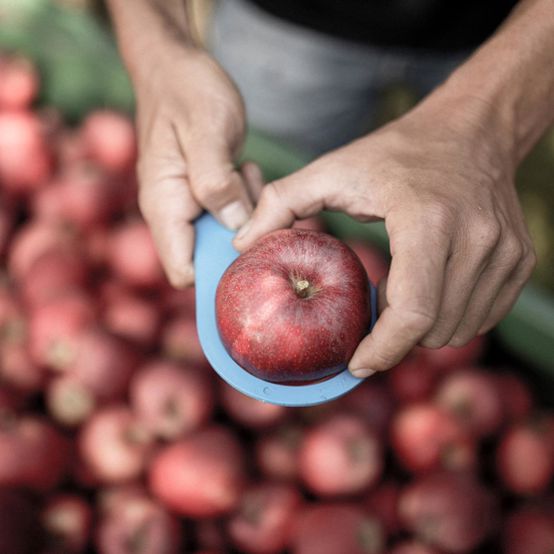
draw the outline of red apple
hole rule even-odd
[[[69,445],[67,439],[48,422],[35,416],[24,416],[19,419],[0,423],[0,486],[13,486],[24,487],[34,491],[43,492],[50,490],[58,484],[63,476],[67,467],[69,459]]]
[[[369,425],[373,429],[381,436],[387,435],[389,425],[394,409],[394,404],[391,394],[382,381],[374,378],[366,380],[358,386],[351,392],[344,396],[339,401],[342,410],[350,411],[362,417]]]
[[[38,306],[31,312],[29,322],[29,346],[32,359],[38,364],[59,370],[64,370],[73,362],[77,353],[77,344],[80,334],[88,327],[93,324],[95,316],[92,298],[83,292],[77,291],[69,291]]]
[[[96,544],[98,551],[104,554],[135,554],[139,553],[150,554],[178,554],[182,553],[181,544],[183,539],[178,520],[160,505],[146,496],[141,497],[135,496],[120,502],[117,512],[109,511],[102,516],[96,530]]]
[[[398,365],[390,370],[387,374],[389,386],[393,396],[396,401],[401,404],[405,404],[429,400],[434,392],[438,381],[438,375],[436,369],[424,361],[423,357],[415,355],[407,358]]]
[[[307,508],[299,519],[298,525],[291,550],[292,554],[380,554],[384,553],[386,536],[380,524],[377,520],[366,514],[356,504],[336,503],[320,503]]]
[[[350,248],[354,251],[359,258],[365,269],[370,281],[375,284],[378,284],[381,280],[387,276],[389,270],[389,266],[382,251],[372,244],[358,240],[348,240],[346,242]]]
[[[21,279],[29,270],[35,261],[45,253],[52,249],[69,249],[74,251],[77,247],[75,237],[57,223],[49,221],[35,220],[31,220],[20,228],[14,237],[10,246],[8,264],[8,268],[10,276],[17,280]]]
[[[151,492],[168,507],[181,515],[194,518],[213,517],[229,513],[238,505],[242,492],[244,480],[244,460],[241,445],[237,438],[229,429],[214,426],[195,433],[162,449],[154,459],[149,468],[149,481]]]
[[[96,406],[96,400],[93,393],[82,383],[75,376],[68,374],[55,376],[49,381],[46,390],[46,402],[49,414],[56,422],[65,426],[71,427],[79,425],[89,418]]]
[[[285,423],[269,433],[265,433],[258,437],[255,448],[257,464],[260,470],[264,476],[270,479],[285,480],[295,480],[298,476],[298,459],[299,451],[302,440],[303,431],[301,427],[297,425],[289,423]]]
[[[496,382],[493,375],[473,368],[468,368],[454,372],[444,378],[437,390],[436,397],[437,403],[452,414],[471,434],[477,437],[490,436],[498,430],[503,422],[503,405]]]
[[[46,187],[40,190],[33,200],[33,214],[38,218],[55,221],[63,221],[82,231],[87,231],[107,222],[119,207],[119,196],[118,183],[113,182],[100,168],[85,162],[77,162],[67,167]]]
[[[359,258],[343,243],[327,234],[295,229],[274,231],[260,240],[249,250],[238,257],[223,275],[216,293],[216,316],[221,339],[233,359],[246,370],[265,380],[284,383],[299,383],[321,379],[335,374],[345,366],[368,329],[370,310],[367,276]]]
[[[471,552],[484,541],[495,528],[496,520],[496,507],[494,498],[490,492],[478,482],[468,476],[459,474],[438,473],[422,477],[409,485],[403,492],[399,501],[399,513],[407,528],[423,541],[451,553],[462,553]]]
[[[311,491],[319,495],[328,496],[345,495],[358,493],[375,483],[382,473],[384,460],[381,443],[377,436],[360,418],[353,415],[339,413],[306,432],[300,449],[299,460],[300,474],[304,482]]]
[[[35,554],[40,551],[42,540],[36,505],[32,498],[25,495],[22,491],[0,488],[0,551],[4,554]]]
[[[416,352],[423,355],[427,362],[431,365],[444,370],[449,370],[470,365],[477,363],[484,351],[486,346],[486,335],[480,335],[473,339],[464,346],[458,347],[445,346],[437,349],[429,349],[420,347],[416,348]]]
[[[45,372],[30,359],[28,349],[24,343],[10,342],[6,342],[0,346],[0,383],[8,386],[28,396],[38,392],[44,384],[45,378]]]
[[[52,166],[51,154],[46,143],[41,122],[37,116],[29,112],[23,111],[5,111],[0,113],[0,180],[3,189],[12,195],[26,195],[32,193],[42,187],[50,177]]]
[[[149,230],[144,222],[138,220],[122,224],[113,230],[108,246],[107,261],[112,272],[130,286],[139,287],[154,287],[159,286],[164,282],[163,273],[155,246]]]
[[[554,552],[554,511],[551,509],[545,509],[539,506],[524,506],[517,509],[505,519],[503,527],[503,552],[506,554],[549,554]]]
[[[237,550],[246,554],[277,554],[286,549],[292,538],[297,518],[302,502],[302,498],[298,490],[293,485],[266,482],[250,487],[242,496],[240,505],[234,515],[228,520],[228,531],[231,542]]]
[[[48,301],[70,289],[78,289],[86,286],[88,268],[84,257],[77,251],[61,248],[52,248],[36,258],[19,282],[21,296],[27,305],[32,307]]]
[[[171,319],[163,326],[161,339],[163,353],[170,358],[199,365],[208,365],[198,338],[195,320],[189,315],[184,316],[178,316]]]
[[[26,339],[27,331],[27,326],[26,315],[13,287],[6,281],[2,282],[2,277],[0,277],[0,341],[3,343],[7,342],[20,343]]]
[[[245,427],[252,429],[259,430],[271,427],[283,421],[288,414],[286,407],[260,401],[247,396],[221,381],[220,388],[221,405],[229,417],[235,422]]]
[[[61,552],[69,554],[79,554],[85,552],[90,533],[92,522],[92,510],[88,502],[82,497],[75,494],[67,494],[59,493],[49,498],[41,510],[41,523],[47,537],[47,544],[46,551],[53,554]]]
[[[123,405],[115,405],[98,410],[86,423],[79,433],[79,447],[81,456],[96,478],[105,483],[116,483],[128,481],[139,477],[145,467],[151,444],[151,437],[144,427],[139,423],[130,409]]]
[[[74,343],[74,355],[72,360],[66,367],[67,371],[78,380],[99,399],[103,401],[118,400],[125,394],[136,366],[136,355],[125,342],[100,328],[90,327],[79,334]]]
[[[382,483],[374,490],[370,491],[365,501],[365,505],[371,515],[379,519],[389,535],[393,535],[400,531],[401,527],[401,523],[399,519],[398,510],[398,501],[400,494],[400,487],[398,483],[389,480]]]
[[[391,432],[391,443],[395,456],[402,466],[412,472],[418,473],[442,468],[454,470],[466,470],[474,468],[477,462],[475,442],[467,434],[458,421],[449,414],[439,407],[430,404],[423,403],[406,406],[397,413],[392,423]]]
[[[438,550],[424,543],[420,542],[416,540],[405,540],[395,544],[392,548],[388,550],[388,554],[441,554]]]
[[[159,359],[151,361],[142,366],[133,378],[130,389],[130,397],[133,408],[143,423],[154,434],[164,439],[171,440],[197,429],[207,422],[212,415],[214,408],[214,396],[212,384],[206,370],[178,364],[177,362]]]
[[[547,431],[539,420],[516,424],[509,428],[498,443],[496,454],[496,464],[497,472],[506,488],[513,493],[524,495],[537,495],[547,491],[554,474],[554,453],[548,440]]]
[[[18,56],[10,56],[4,55],[0,57],[0,110],[20,110],[29,108],[37,96],[39,87],[39,77],[35,67],[28,59]]]
[[[88,115],[82,125],[81,134],[86,148],[90,156],[104,168],[115,173],[123,173],[132,169],[136,159],[136,144],[134,127],[130,119],[124,115],[111,110],[97,110]]]
[[[160,324],[161,314],[154,302],[127,291],[123,291],[118,295],[104,308],[103,319],[105,325],[109,331],[126,339],[144,347],[151,347],[156,340]]]
[[[148,492],[142,483],[134,482],[115,485],[104,487],[98,490],[97,501],[97,510],[101,516],[109,514],[117,514],[120,509],[126,505],[128,505],[130,500],[148,498]]]
[[[503,407],[504,417],[507,422],[513,422],[520,421],[526,418],[530,415],[534,405],[533,397],[530,389],[523,379],[518,375],[514,373],[503,373],[495,376],[499,393]]]

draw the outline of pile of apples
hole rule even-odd
[[[289,409],[255,401],[231,389],[218,378],[204,357],[196,335],[194,290],[173,290],[165,280],[148,230],[136,207],[136,143],[132,124],[125,116],[104,109],[90,114],[77,129],[66,126],[53,109],[33,107],[39,90],[39,76],[28,60],[5,54],[0,59],[0,548],[2,554],[74,554],[93,551],[103,554],[221,554],[233,552],[249,554],[438,554],[503,551],[509,554],[545,554],[554,552],[554,415],[539,405],[528,384],[513,370],[484,368],[480,363],[486,344],[482,336],[461,349],[416,350],[397,368],[369,379],[343,398],[314,408]],[[351,243],[374,281],[386,274],[386,262],[372,245]]]

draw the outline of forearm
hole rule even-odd
[[[482,124],[490,125],[498,140],[517,165],[525,156],[544,132],[554,121],[554,0],[522,0],[498,31],[474,53],[468,61],[458,68],[436,93],[436,99],[446,98],[455,110],[456,106],[483,113]]]
[[[170,43],[176,43],[193,46],[193,40],[187,13],[187,0],[106,0],[115,29],[119,45],[120,51],[131,76],[144,67],[146,71],[159,59],[159,52]]]

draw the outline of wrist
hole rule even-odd
[[[127,69],[133,81],[140,80],[149,76],[153,70],[165,64],[165,60],[176,54],[182,55],[188,49],[193,49],[194,45],[188,27],[187,11],[185,5],[185,0],[136,0],[131,3],[126,0],[106,0],[110,11],[114,25],[121,55]]]
[[[481,125],[487,126],[489,136],[510,156],[515,165],[519,164],[545,131],[554,121],[554,14],[550,0],[522,0],[502,27],[463,64],[457,69],[437,91],[437,95],[447,98],[455,112],[463,111],[474,112]]]

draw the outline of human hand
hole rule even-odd
[[[173,286],[182,287],[192,284],[194,277],[192,261],[194,242],[193,220],[205,209],[212,213],[222,224],[231,229],[237,229],[247,221],[262,185],[261,173],[256,165],[248,163],[236,171],[233,160],[243,141],[245,128],[244,108],[239,92],[221,67],[203,50],[184,44],[177,44],[168,40],[153,58],[155,63],[148,64],[143,62],[132,72],[137,100],[137,120],[139,147],[139,206],[150,228],[163,265]]]
[[[515,160],[508,138],[499,133],[498,117],[490,105],[474,97],[469,97],[464,105],[442,99],[426,100],[402,118],[365,137],[320,158],[298,172],[265,186],[251,220],[238,232],[234,245],[244,251],[265,233],[291,225],[295,219],[311,216],[324,209],[345,212],[362,223],[383,218],[389,235],[392,262],[388,278],[380,283],[380,316],[373,330],[361,343],[349,363],[349,370],[361,378],[394,366],[418,343],[427,347],[462,346],[477,334],[486,332],[507,314],[535,266],[535,254],[522,214],[514,186]]]

